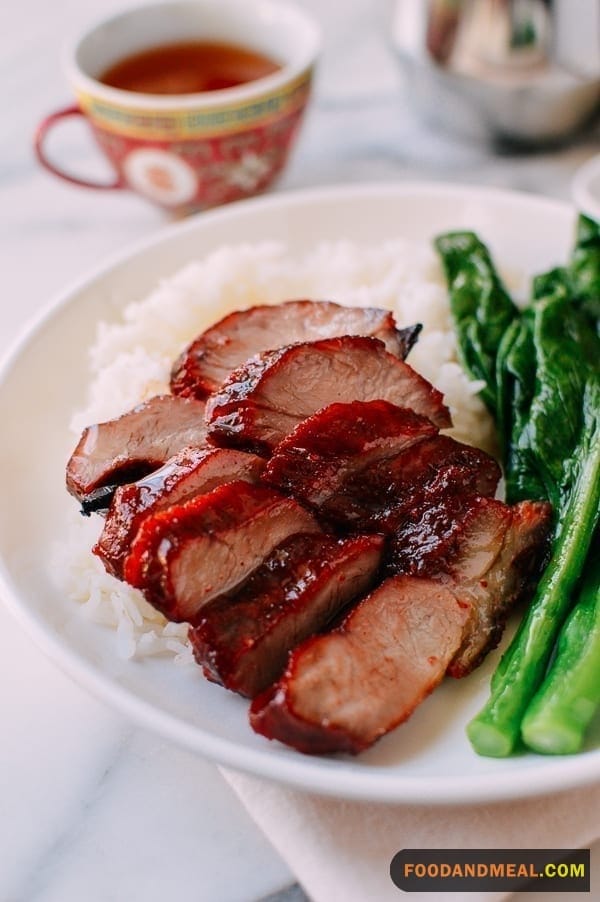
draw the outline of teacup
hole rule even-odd
[[[184,0],[176,2],[139,6],[120,13],[85,32],[68,52],[64,66],[78,103],[47,116],[39,126],[34,140],[38,159],[48,170],[72,183],[98,189],[130,189],[161,206],[180,214],[211,207],[258,193],[268,187],[284,167],[308,101],[320,40],[317,25],[304,11],[281,0]],[[147,94],[108,86],[98,80],[106,70],[128,56],[156,46],[196,40],[237,45],[263,54],[281,63],[276,72],[236,86],[193,94]],[[48,158],[45,148],[46,134],[62,119],[73,116],[85,116],[97,141],[117,172],[113,181],[102,183],[72,175]]]

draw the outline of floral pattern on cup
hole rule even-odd
[[[167,208],[177,208],[181,211],[203,209],[240,199],[264,191],[283,169],[296,131],[302,116],[302,110],[296,110],[293,114],[260,127],[246,130],[237,134],[186,141],[149,141],[114,134],[93,125],[96,138],[126,185],[156,203]]]

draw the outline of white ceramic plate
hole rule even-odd
[[[125,254],[66,292],[41,316],[6,359],[0,373],[1,494],[4,516],[0,525],[0,593],[31,635],[75,680],[141,724],[220,763],[311,791],[364,800],[439,803],[510,799],[564,789],[600,779],[600,736],[591,736],[587,750],[575,757],[553,758],[528,754],[505,760],[479,758],[472,752],[464,733],[465,724],[483,702],[498,651],[466,681],[448,681],[423,704],[410,721],[357,758],[310,758],[253,734],[246,721],[247,703],[203,679],[199,669],[175,667],[171,659],[119,660],[113,633],[89,621],[53,585],[49,548],[62,531],[70,500],[64,489],[64,465],[73,442],[67,426],[71,412],[83,403],[87,370],[86,355],[99,319],[116,319],[123,304],[144,296],[159,279],[223,243],[278,238],[303,251],[322,239],[346,238],[371,243],[397,236],[425,240],[448,228],[475,228],[491,246],[494,256],[506,266],[537,273],[565,259],[572,240],[575,213],[560,203],[519,194],[449,186],[407,184],[330,189],[275,196],[230,206],[169,228]]]

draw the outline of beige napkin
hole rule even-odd
[[[553,796],[515,802],[463,807],[388,806],[344,801],[307,794],[223,768],[223,774],[253,818],[294,873],[306,892],[314,902],[398,902],[402,899],[464,901],[464,894],[401,893],[391,882],[388,869],[393,855],[402,848],[587,848],[600,834],[600,785]],[[508,896],[496,893],[468,893],[469,902],[500,900]]]

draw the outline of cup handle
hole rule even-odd
[[[122,189],[127,186],[120,175],[116,175],[114,181],[108,182],[99,182],[78,177],[69,173],[55,165],[46,155],[44,144],[47,135],[52,128],[63,119],[74,116],[85,116],[78,106],[74,105],[57,111],[49,115],[39,124],[34,137],[34,148],[37,159],[44,167],[55,175],[69,182],[81,186],[101,190],[111,190]]]

